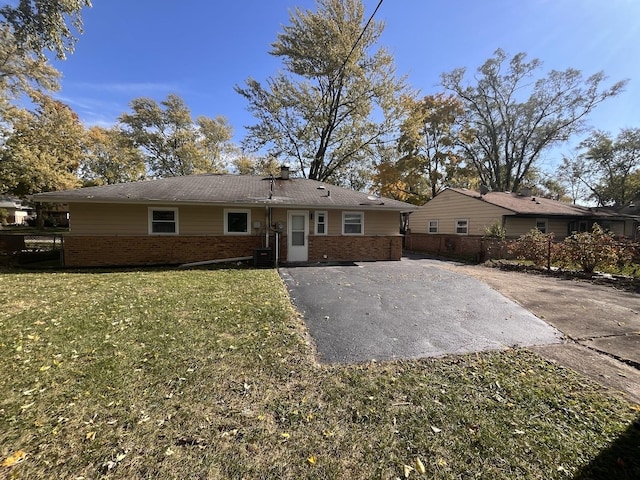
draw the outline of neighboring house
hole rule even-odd
[[[7,195],[0,195],[0,209],[4,209],[8,212],[8,216],[5,222],[10,225],[21,225],[26,224],[26,220],[32,210],[30,207],[24,206],[19,198]]]
[[[628,237],[635,239],[640,239],[640,199],[636,200],[629,203],[629,204],[619,207],[613,207],[612,210],[617,214],[632,219],[632,225],[633,235],[627,234]]]
[[[553,233],[555,238],[561,240],[575,232],[590,231],[594,222],[618,236],[635,237],[635,217],[614,212],[608,209],[579,206],[549,199],[531,196],[529,189],[523,189],[520,193],[494,192],[481,193],[465,189],[449,187],[410,215],[410,228],[412,233],[440,234],[467,236],[483,236],[486,228],[498,222],[505,230],[507,237],[514,238],[521,236],[536,228],[545,233]]]
[[[44,216],[44,223],[46,227],[61,227],[65,228],[69,227],[69,212],[68,205],[55,203],[57,204],[46,204],[40,213]]]
[[[224,259],[246,258],[267,252],[281,262],[303,262],[381,260],[400,260],[402,253],[402,237],[399,232],[401,212],[413,211],[415,206],[391,199],[377,197],[313,180],[289,177],[288,169],[283,169],[281,177],[209,174],[175,177],[132,183],[92,187],[33,195],[31,199],[37,202],[68,204],[70,216],[70,230],[64,239],[65,266],[103,266],[157,264],[177,264]]]

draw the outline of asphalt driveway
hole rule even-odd
[[[288,288],[294,304],[302,314],[316,345],[320,360],[324,362],[355,362],[436,356],[465,353],[518,346],[548,345],[562,342],[562,336],[556,329],[477,279],[440,268],[431,259],[404,259],[399,262],[367,262],[336,266],[304,266],[281,268],[280,273]]]

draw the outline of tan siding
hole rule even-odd
[[[614,222],[611,222],[611,226],[610,229],[613,234],[618,237],[621,236],[625,236],[625,222],[623,221],[618,221]]]
[[[70,204],[71,234],[76,235],[148,235],[148,225],[149,205],[75,204]],[[197,206],[183,205],[178,207],[179,234],[184,236],[199,235],[223,235],[224,229],[224,208],[215,206]],[[251,233],[256,233],[252,223],[260,221],[262,230],[265,224],[265,208],[252,208],[251,213]],[[153,208],[163,208],[162,204]],[[176,207],[167,205],[166,207],[174,208]]]
[[[528,233],[536,227],[537,218],[544,219],[544,217],[510,217],[506,219],[505,227],[507,236],[512,238],[519,237]],[[547,219],[547,233],[554,233],[555,238],[562,238],[566,235],[567,227],[567,221],[558,219]]]
[[[75,235],[146,235],[148,231],[148,211],[146,205],[120,205],[98,204],[69,204],[70,218],[70,234]]]
[[[179,231],[180,235],[223,235],[223,209],[219,208],[202,206],[178,206],[179,220]]]
[[[519,237],[528,233],[535,228],[538,219],[545,219],[545,217],[507,217],[505,225],[506,233],[508,237],[513,238]],[[565,237],[568,227],[568,222],[566,219],[546,218],[547,222],[547,233],[553,233],[555,239],[561,239]]]
[[[398,212],[374,211],[366,211],[364,215],[365,235],[398,235],[400,231],[400,215]]]
[[[536,218],[527,218],[511,217],[505,219],[505,227],[506,235],[512,238],[521,236],[531,231],[536,225]]]
[[[148,235],[148,205],[70,204],[71,234],[76,235]],[[224,235],[224,207],[182,205],[177,207],[166,205],[171,208],[178,208],[179,234],[183,236],[204,235]],[[347,211],[363,211],[364,217],[365,235],[399,235],[399,213],[383,211],[364,211],[356,209]],[[262,233],[268,221],[266,217],[266,209],[261,207],[251,209],[251,234]],[[328,235],[342,235],[342,210],[325,210],[328,217]],[[272,223],[283,222],[286,226],[288,210],[306,210],[280,208],[272,210]],[[253,228],[253,223],[260,221],[260,230]],[[310,232],[314,232],[314,224],[310,221]],[[316,211],[309,208],[309,212]],[[156,207],[162,208],[163,204]]]
[[[364,211],[356,208],[347,210],[320,210],[308,209],[309,213],[314,213],[317,211],[322,211],[327,212],[327,223],[328,221],[327,235],[342,235],[342,215],[344,211],[357,212],[364,212],[364,235],[399,235],[399,212],[377,211]],[[288,209],[279,209],[273,211],[273,222],[280,221],[286,223]],[[311,235],[315,230],[315,215],[314,220],[310,221],[309,226]],[[290,209],[293,210],[304,210],[302,209]]]
[[[281,222],[286,222],[287,220],[287,210],[283,209],[273,209],[272,212],[272,220],[274,223]]]
[[[626,220],[624,223],[624,235],[630,238],[636,238],[637,231],[636,233],[635,228],[635,221],[630,219],[631,220]]]
[[[548,221],[548,228],[547,233],[553,233],[556,240],[561,240],[567,236],[568,228],[568,222],[566,219],[562,219],[550,218]]]
[[[484,235],[484,226],[489,226],[498,221],[502,222],[502,215],[512,214],[508,210],[486,203],[479,199],[469,197],[451,190],[445,190],[418,210],[411,214],[409,218],[411,231],[418,233],[428,233],[428,220],[438,220],[439,234],[455,234],[455,219],[469,219],[469,235]]]
[[[342,235],[342,211],[338,210],[328,210],[328,235]]]
[[[224,235],[224,210],[231,209],[235,207],[191,206],[179,206],[180,235]],[[256,234],[258,230],[263,231],[265,224],[265,208],[253,208],[249,209],[238,206],[239,210],[250,210],[250,223],[249,228],[251,234]],[[254,222],[260,222],[260,229],[253,228]]]

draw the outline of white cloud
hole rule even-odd
[[[141,97],[151,97],[159,100],[163,99],[170,93],[180,91],[177,84],[146,82],[62,82],[62,91],[55,96],[61,101],[69,105],[86,125],[111,126],[116,124],[119,116],[128,111],[131,100]]]
[[[126,82],[102,83],[80,82],[75,82],[63,85],[70,88],[113,93],[132,94],[138,94],[141,92],[165,92],[178,90],[178,85],[165,83],[143,82]]]
[[[78,115],[85,126],[94,126],[111,127],[117,123],[117,117],[129,109],[127,102],[120,102],[110,98],[99,98],[84,96],[54,95],[57,99],[71,107]]]

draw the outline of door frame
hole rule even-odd
[[[309,218],[309,210],[287,210],[287,262],[304,262],[308,261],[309,226],[310,223]],[[292,246],[292,242],[293,238],[292,231],[293,224],[292,219],[293,215],[304,215],[304,246]]]

